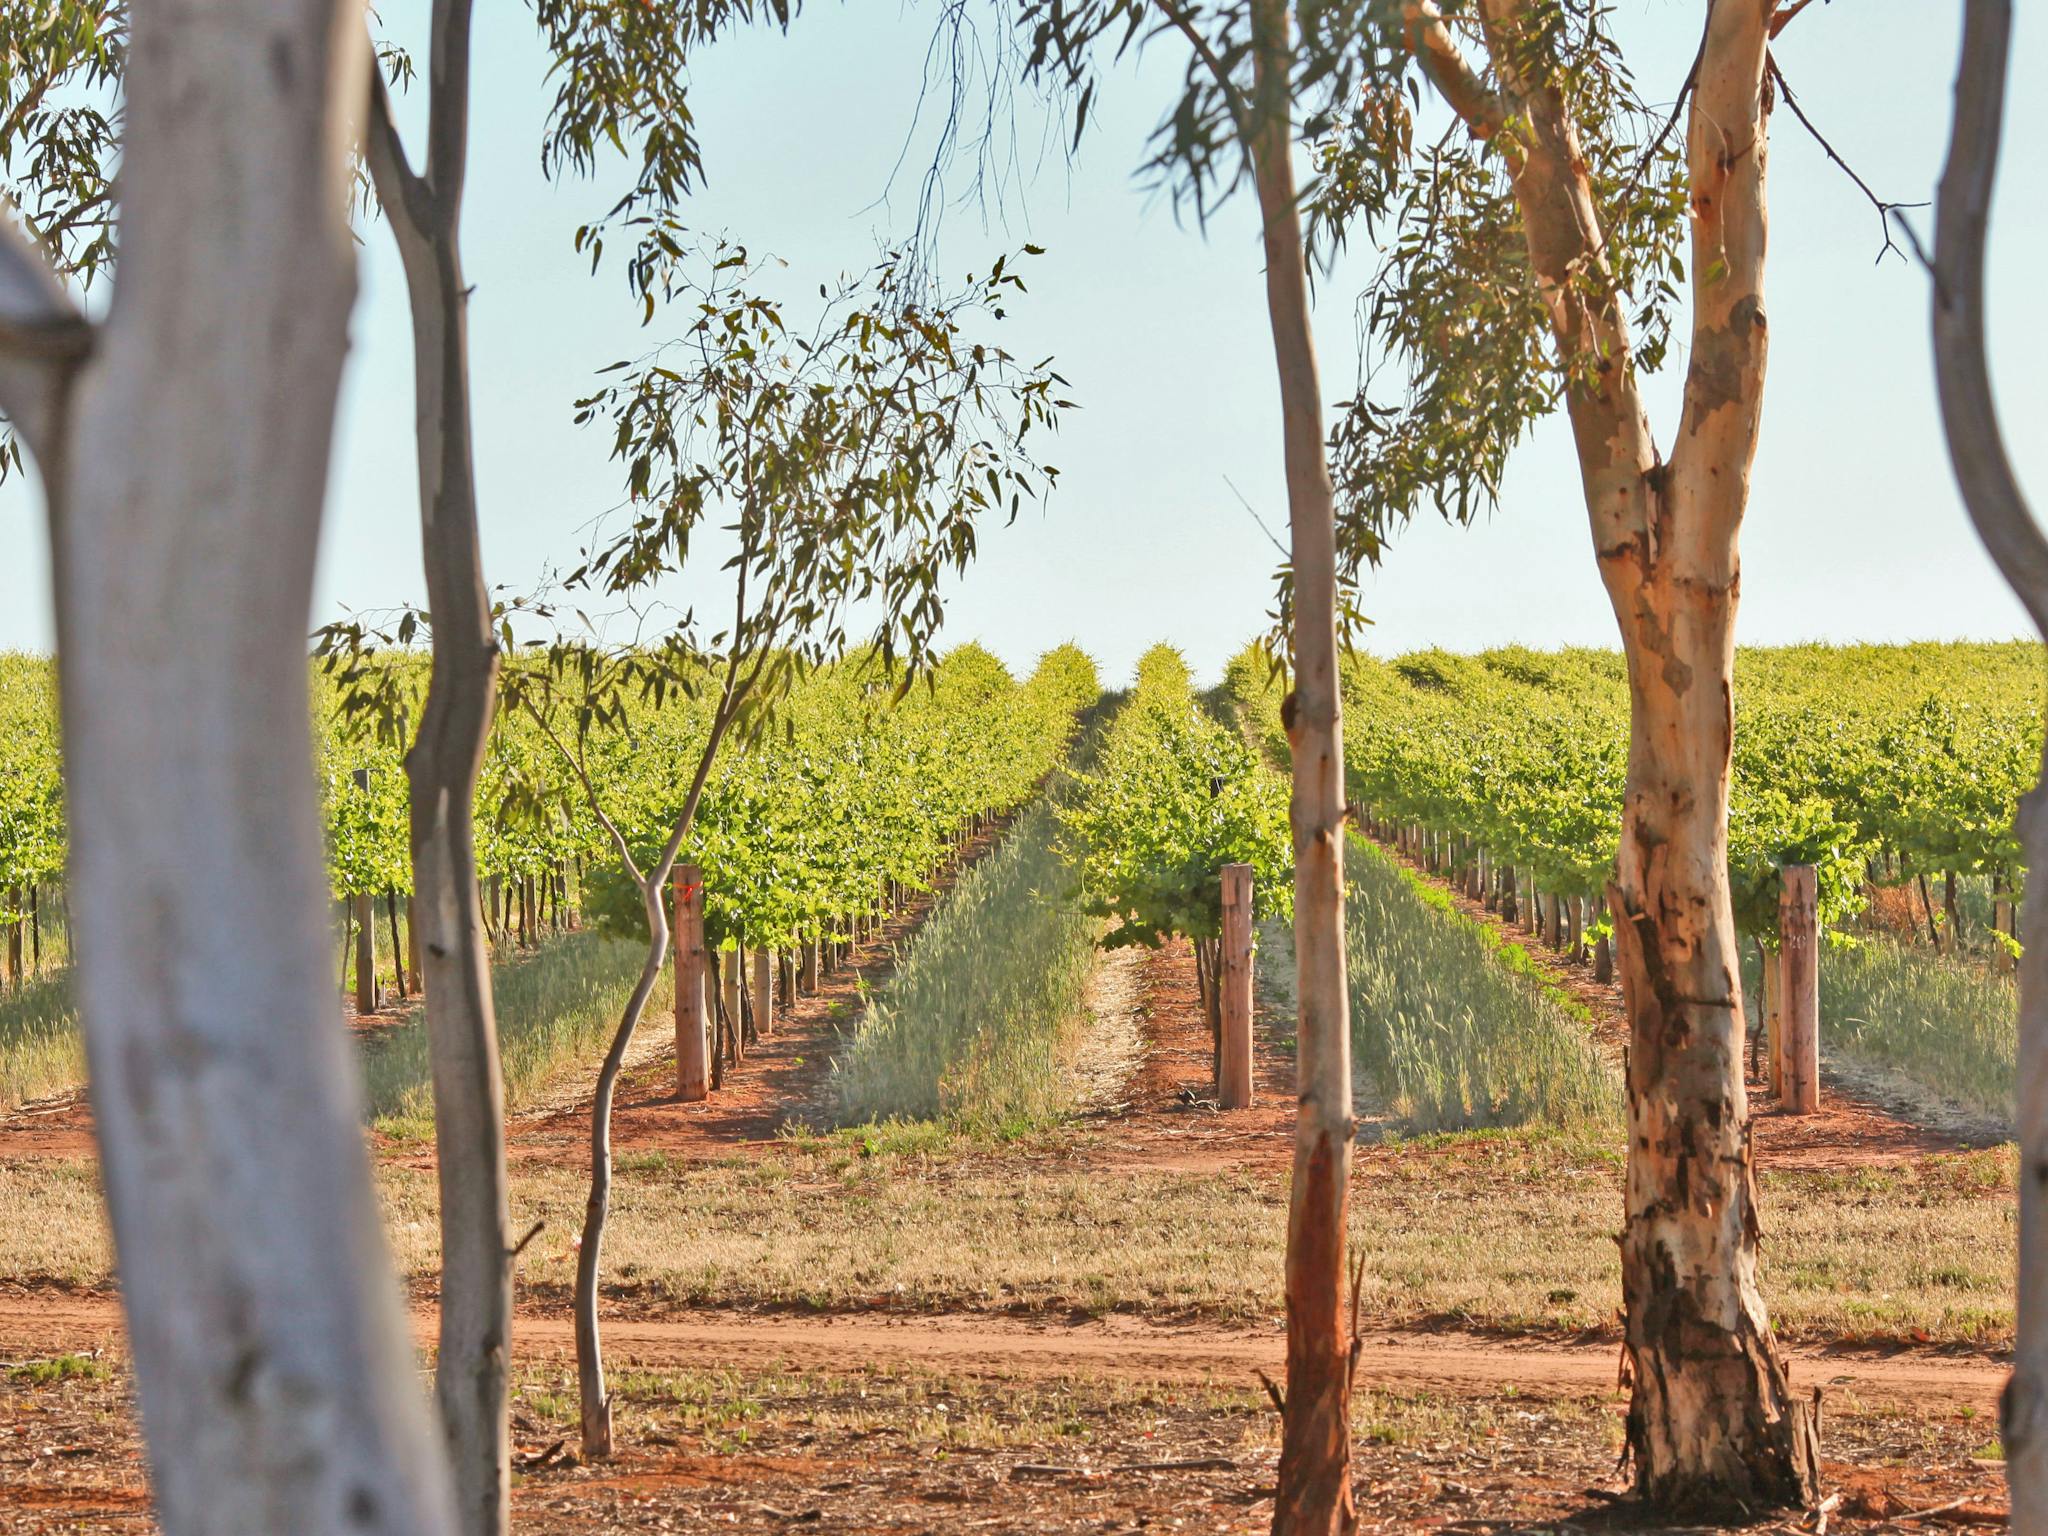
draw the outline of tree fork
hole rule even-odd
[[[472,1536],[494,1536],[509,1525],[510,1434],[508,1365],[512,1323],[512,1244],[503,1127],[503,1091],[485,932],[479,908],[472,804],[495,707],[500,653],[481,561],[470,398],[467,297],[459,240],[468,137],[471,0],[433,0],[429,48],[430,91],[424,173],[414,173],[398,135],[381,71],[372,64],[364,152],[406,273],[413,331],[421,540],[431,629],[431,668],[419,729],[405,761],[410,787],[410,833],[433,1095],[442,1247],[442,1284],[435,1384],[464,1526]]]

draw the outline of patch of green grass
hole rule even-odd
[[[110,1367],[99,1357],[65,1353],[52,1358],[33,1360],[12,1366],[7,1373],[9,1381],[26,1386],[46,1386],[74,1380],[103,1380],[111,1376]]]
[[[1499,927],[1474,921],[1459,909],[1451,892],[1397,860],[1387,860],[1420,900],[1450,921],[1470,929],[1501,968],[1531,983],[1556,1008],[1573,1019],[1590,1026],[1594,1021],[1592,1011],[1563,987],[1532,956],[1526,946],[1508,937]]]
[[[1613,1125],[1620,1114],[1619,1082],[1592,1042],[1587,1011],[1561,992],[1520,947],[1458,912],[1446,892],[1416,877],[1369,843],[1353,838],[1347,852],[1347,962],[1356,1068],[1410,1127],[1433,1130],[1543,1123]]]
[[[550,938],[536,951],[513,953],[493,964],[492,977],[507,1105],[513,1111],[530,1101],[564,1067],[602,1049],[623,1010],[644,953],[640,943],[591,931]],[[0,995],[0,1110],[80,1084],[85,1078],[84,1054],[71,998],[68,972],[59,970],[32,981],[17,992]],[[433,1126],[428,1045],[423,1009],[415,1009],[406,1022],[366,1040],[361,1055],[369,1117],[380,1133],[398,1142],[431,1140]],[[648,1005],[650,1017],[672,1004],[672,977],[664,975]]]
[[[902,957],[893,980],[873,999],[835,1073],[842,1123],[878,1122],[864,1135],[894,1140],[915,1134],[900,1123],[945,1120],[978,1135],[1013,1136],[1056,1118],[1072,1106],[1072,1074],[1065,1068],[1085,1013],[1083,993],[1094,959],[1095,924],[1080,910],[1073,876],[1055,845],[1056,819],[1043,801],[1024,814],[997,849],[961,877]]]

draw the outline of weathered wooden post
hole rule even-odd
[[[1783,1074],[1784,1052],[1782,1022],[1783,978],[1783,949],[1760,946],[1762,953],[1760,1010],[1764,1035],[1767,1085],[1772,1096],[1783,1100],[1785,1093]]]
[[[1816,871],[1811,865],[1793,865],[1783,868],[1780,915],[1781,955],[1780,1035],[1783,1049],[1782,1073],[1787,1109],[1796,1114],[1814,1114],[1819,1106],[1818,924]]]
[[[736,1063],[744,1058],[745,1052],[741,996],[742,977],[746,964],[746,950],[736,942],[729,958],[722,957],[720,971],[722,1003],[731,1045],[732,1060]]]
[[[707,960],[704,937],[704,887],[701,867],[691,864],[678,864],[673,875],[676,975],[675,994],[678,1097],[687,1103],[707,1099],[709,1090],[705,983]]]
[[[1253,1098],[1252,996],[1252,930],[1253,868],[1247,864],[1225,865],[1221,872],[1221,991],[1222,1047],[1217,1098],[1223,1110],[1249,1108]]]
[[[355,1009],[360,1016],[374,1013],[379,1003],[376,972],[374,895],[367,891],[353,895],[353,914],[356,932],[355,951]],[[369,787],[369,769],[357,769],[352,776],[355,787],[366,794]]]
[[[6,924],[7,934],[7,975],[9,983],[18,991],[24,983],[23,941],[26,905],[23,887],[16,885],[7,894],[9,912]]]
[[[406,957],[406,967],[413,980],[415,991],[424,995],[424,974],[421,964],[419,931],[414,912],[415,896],[409,892],[405,897]]]
[[[772,1033],[774,1007],[773,982],[775,967],[775,952],[765,947],[759,947],[752,954],[752,1005],[757,1036],[764,1039]]]
[[[820,961],[820,941],[816,934],[804,940],[801,947],[802,952],[799,982],[802,992],[806,995],[814,994],[818,988]]]

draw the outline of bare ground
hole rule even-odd
[[[1276,1437],[1258,1373],[1277,1373],[1284,1343],[1276,1320],[1250,1326],[1121,1315],[973,1312],[813,1314],[689,1305],[607,1318],[606,1334],[622,1402],[621,1456],[600,1467],[577,1466],[566,1380],[571,1330],[551,1296],[519,1317],[515,1525],[523,1531],[585,1533],[697,1529],[952,1532],[1265,1529],[1271,1519]],[[1355,1446],[1363,1530],[1588,1531],[1645,1529],[1616,1472],[1620,1411],[1612,1340],[1517,1342],[1456,1328],[1371,1331],[1361,1348]],[[1209,1043],[1186,946],[1110,957],[1090,989],[1094,1030],[1083,1058],[1093,1107],[1057,1138],[1002,1150],[1002,1158],[1104,1176],[1178,1170],[1283,1179],[1290,1145],[1292,1017],[1279,944],[1260,954],[1256,1107],[1230,1116],[1208,1107]],[[0,1530],[31,1532],[145,1531],[153,1527],[125,1383],[118,1304],[109,1293],[41,1285],[0,1288]],[[1833,1348],[1798,1353],[1794,1380],[1826,1394],[1830,1531],[2001,1527],[2005,1508],[1993,1424],[2003,1365],[1981,1353]],[[859,985],[887,973],[889,945],[915,929],[920,909],[784,1018],[709,1106],[680,1106],[666,1084],[671,1031],[654,1019],[621,1105],[620,1152],[672,1152],[680,1165],[770,1158],[829,1104],[829,1059],[859,1004]],[[1825,1169],[1908,1162],[1956,1145],[1872,1103],[1836,1093],[1822,1118],[1760,1117],[1758,1136],[1768,1167]],[[89,1120],[75,1102],[0,1125],[0,1156],[89,1157]],[[575,1163],[587,1130],[587,1105],[559,1102],[514,1124],[515,1159]],[[1584,998],[1591,978],[1530,946]],[[1361,1156],[1362,1200],[1377,1194],[1376,1157]],[[1752,1528],[1817,1531],[1812,1518]],[[431,1333],[432,1307],[419,1306],[415,1325]]]

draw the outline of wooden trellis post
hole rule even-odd
[[[752,986],[755,1029],[758,1036],[765,1039],[772,1033],[774,1008],[773,981],[775,966],[775,952],[765,947],[759,947],[752,952]]]
[[[729,1034],[731,1058],[736,1063],[744,1059],[745,1051],[741,998],[742,980],[746,965],[746,952],[743,946],[736,943],[729,956],[721,956],[720,978],[723,1009]]]
[[[1217,1097],[1223,1110],[1249,1108],[1253,1098],[1252,996],[1252,920],[1253,868],[1246,864],[1225,865],[1221,872],[1221,979],[1222,1050]]]
[[[687,1103],[707,1099],[709,1090],[705,981],[707,968],[704,935],[704,887],[701,867],[684,863],[675,867],[673,877],[676,981],[675,992],[678,1097]]]
[[[1783,868],[1780,913],[1780,1036],[1783,1054],[1781,1071],[1786,1109],[1799,1114],[1811,1114],[1819,1108],[1818,920],[1816,871],[1812,865],[1794,865]]]
[[[376,1012],[379,999],[376,973],[374,896],[368,890],[353,895],[353,911],[355,930],[355,1009],[360,1016]],[[369,769],[357,769],[352,776],[356,789],[367,795],[370,781]]]

